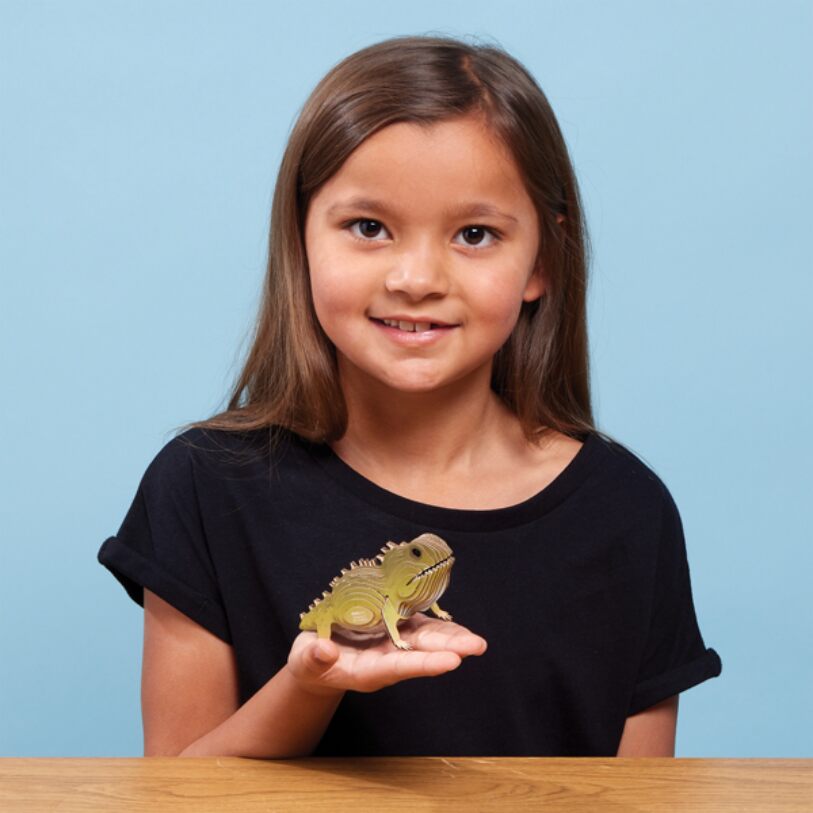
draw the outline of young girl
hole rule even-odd
[[[146,755],[281,757],[302,755],[672,755],[679,693],[721,672],[719,656],[704,645],[695,617],[680,516],[667,488],[645,463],[594,427],[590,402],[585,314],[586,238],[576,181],[559,127],[544,95],[528,72],[503,50],[439,37],[400,37],[363,49],[341,62],[319,83],[301,112],[282,160],[272,210],[268,272],[255,337],[226,411],[189,427],[164,446],[149,466],[119,532],[104,543],[98,556],[145,611],[142,701]],[[454,621],[416,614],[399,628],[412,651],[397,650],[386,636],[377,641],[328,640],[298,629],[300,614],[353,559],[373,557],[387,541],[407,541],[427,531],[445,538],[457,559],[442,603]]]

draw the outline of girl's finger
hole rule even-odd
[[[405,652],[393,653],[393,659],[388,666],[391,671],[398,680],[439,675],[457,668],[461,662],[461,658],[456,653],[448,651],[428,652],[414,650]]]
[[[428,624],[416,630],[409,639],[418,648],[425,651],[439,651],[444,650],[451,651],[463,656],[483,654],[486,650],[487,644],[486,640],[462,627],[457,626],[451,627],[444,623],[439,626]]]

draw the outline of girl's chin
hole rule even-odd
[[[357,382],[362,387],[368,386],[378,396],[389,394],[400,397],[421,396],[427,396],[460,388],[471,388],[472,380],[465,374],[456,375],[440,374],[432,376],[422,375],[412,375],[395,376],[388,374],[380,376],[366,376],[366,381]]]
[[[399,364],[362,366],[345,357],[340,357],[339,370],[343,384],[360,393],[368,392],[379,397],[383,395],[417,396],[428,395],[451,389],[470,389],[485,385],[486,388],[490,388],[490,365],[478,365],[471,369],[450,369],[448,365],[424,362],[417,364],[413,363]]]
[[[380,387],[384,387],[396,394],[407,395],[413,395],[430,394],[448,386],[449,382],[442,380],[426,380],[380,379],[376,382]]]

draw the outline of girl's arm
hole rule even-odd
[[[678,704],[678,696],[675,695],[637,714],[627,718],[617,753],[618,757],[674,757]]]
[[[344,693],[339,689],[317,694],[305,692],[284,667],[242,707],[238,707],[237,671],[232,647],[145,588],[144,593],[145,622],[142,685],[142,706],[145,756],[252,756],[263,757],[308,755],[319,741]]]
[[[457,624],[417,614],[405,622],[400,632],[416,649],[406,652],[394,648],[388,639],[361,649],[334,641],[318,640],[314,632],[301,632],[294,641],[287,664],[243,705],[238,707],[237,670],[232,647],[146,589],[144,593],[145,621],[142,691],[145,755],[276,757],[306,756],[311,753],[321,738],[346,690],[374,691],[405,679],[437,675],[458,667],[466,655],[483,654],[487,642]]]

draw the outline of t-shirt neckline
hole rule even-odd
[[[328,444],[305,443],[307,449],[328,476],[342,487],[380,511],[429,527],[463,531],[490,531],[517,526],[537,519],[561,503],[586,479],[600,444],[600,436],[594,432],[587,432],[579,437],[583,444],[571,461],[548,485],[531,497],[514,505],[493,509],[463,509],[437,506],[410,499],[379,486],[354,469],[337,455]]]

